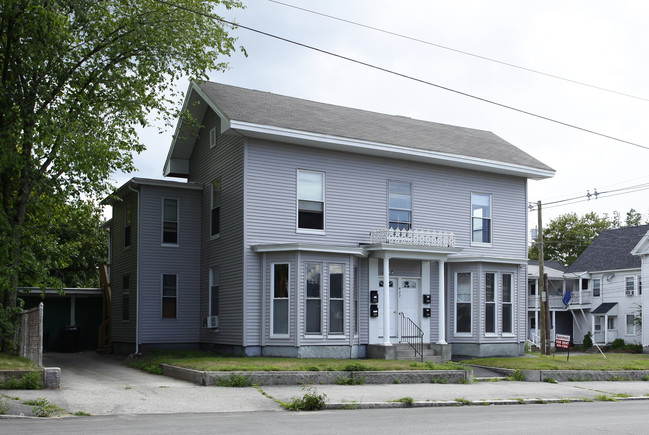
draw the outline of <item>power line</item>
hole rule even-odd
[[[477,54],[457,49],[417,38],[398,33],[375,27],[354,21],[341,18],[294,5],[274,0],[267,0],[273,3],[332,19],[379,32],[390,35],[450,51],[498,64],[544,76],[578,85],[583,86],[618,95],[649,102],[649,99],[631,94],[613,90],[599,86],[572,79],[567,78],[553,74],[503,61]]]
[[[164,4],[209,18],[231,26],[234,28],[240,28],[311,50],[344,60],[393,75],[420,83],[493,105],[520,113],[567,127],[637,147],[649,150],[649,146],[643,145],[598,132],[582,127],[521,109],[461,91],[444,86],[405,74],[329,51],[296,41],[226,20],[217,16],[193,10],[183,6],[174,4],[164,0],[155,0],[156,2]]]
[[[649,189],[649,183],[645,183],[631,186],[599,192],[595,188],[592,194],[588,190],[586,194],[570,198],[544,203],[542,201],[543,208],[552,208],[590,201],[593,196],[597,199],[601,197],[609,197],[638,192]],[[529,207],[529,211],[535,211],[534,203],[530,203]]]

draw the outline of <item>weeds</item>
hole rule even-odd
[[[303,387],[302,390],[307,392],[301,397],[294,397],[290,402],[282,404],[286,409],[296,411],[311,411],[324,409],[326,405],[326,393],[319,394],[315,388],[311,388]]]
[[[404,397],[397,399],[390,402],[399,402],[404,404],[404,405],[408,407],[412,407],[414,403],[414,399],[411,397]]]
[[[361,385],[365,384],[365,377],[353,377],[355,376],[345,377],[341,376],[336,379],[336,384],[341,385]]]
[[[431,383],[438,384],[448,384],[448,380],[446,378],[439,376],[432,376],[431,379]]]
[[[5,414],[9,411],[10,407],[8,402],[6,399],[2,399],[1,401],[0,399],[0,414],[4,415]]]
[[[472,405],[472,403],[470,400],[463,398],[455,398],[454,401],[461,405]]]
[[[239,388],[248,387],[252,385],[252,383],[249,376],[239,375],[233,374],[229,376],[217,378],[214,383],[216,386],[223,387],[228,387]]]
[[[558,382],[554,379],[550,377],[547,377],[543,379],[543,381],[548,383],[557,384]]]
[[[598,401],[616,401],[618,400],[613,397],[611,397],[605,394],[600,394],[602,395],[596,395],[594,399]]]
[[[63,410],[56,405],[51,403],[42,397],[38,399],[24,401],[23,404],[33,406],[33,410],[34,414],[38,417],[49,417],[55,414],[62,412]]]
[[[526,380],[525,376],[520,369],[516,369],[511,375],[506,377],[505,379],[509,381],[524,381]]]
[[[31,390],[42,389],[42,373],[39,371],[31,371],[26,374],[19,379],[15,378],[9,379],[3,383],[0,383],[0,389],[14,389]]]

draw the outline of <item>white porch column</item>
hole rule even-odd
[[[591,315],[591,328],[593,340],[593,342],[597,343],[595,336],[595,317],[597,316]]]
[[[540,286],[539,288],[540,281],[538,278],[536,281],[535,304],[535,333],[534,342],[540,346],[539,322],[540,308],[540,303],[539,299],[540,295]]]
[[[448,344],[445,340],[446,335],[445,326],[445,311],[446,307],[445,298],[445,262],[440,260],[438,263],[438,297],[439,301],[438,308],[438,339],[437,344]]]
[[[389,257],[386,256],[383,260],[383,269],[384,267],[383,276],[383,343],[381,343],[385,346],[391,346],[390,337],[390,319],[391,315],[390,300],[390,285],[389,287],[390,280]]]
[[[602,326],[604,329],[604,343],[602,343],[606,345],[609,342],[608,337],[608,314],[605,314],[604,319],[604,325]]]

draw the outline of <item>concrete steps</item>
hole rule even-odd
[[[414,350],[409,344],[405,343],[395,344],[396,358],[397,360],[416,361],[421,361],[422,359],[419,355],[416,354]],[[435,350],[424,344],[423,354],[423,361],[426,362],[430,361],[436,363],[441,363],[443,358],[439,355],[436,355]]]

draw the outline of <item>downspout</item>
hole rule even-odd
[[[137,196],[137,236],[136,269],[136,273],[137,277],[136,282],[136,310],[135,351],[135,355],[139,354],[139,327],[140,319],[139,315],[140,297],[140,282],[141,278],[140,267],[140,259],[141,251],[140,247],[141,237],[141,211],[140,190],[132,188],[132,181],[128,186],[129,190],[135,192]]]

